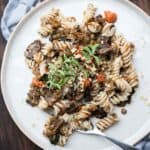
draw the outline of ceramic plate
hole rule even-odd
[[[35,8],[27,15],[24,18],[19,24],[16,29],[13,33],[8,42],[5,53],[2,66],[1,77],[1,82],[2,90],[5,102],[10,114],[15,122],[24,134],[37,145],[44,149],[51,150],[83,150],[83,148],[86,150],[92,150],[90,149],[99,150],[113,149],[115,150],[120,149],[100,137],[87,135],[82,135],[78,133],[74,134],[70,139],[67,145],[63,148],[56,146],[51,145],[48,139],[42,135],[42,131],[43,125],[49,115],[45,113],[37,108],[33,108],[25,102],[26,94],[27,94],[32,77],[32,75],[30,71],[27,67],[24,61],[24,51],[28,44],[39,37],[37,32],[39,27],[40,21],[40,16],[44,15],[48,11],[53,7],[60,8],[65,15],[74,16],[81,20],[82,16],[82,12],[86,5],[91,1],[87,0],[50,0],[52,1],[47,1],[41,4],[36,8]],[[140,82],[139,87],[134,95],[132,99],[132,104],[125,106],[128,112],[126,115],[122,116],[119,109],[118,112],[120,118],[120,122],[116,125],[106,131],[106,134],[117,139],[125,142],[130,144],[134,144],[147,134],[150,130],[150,107],[146,106],[144,101],[147,101],[150,96],[150,71],[149,67],[150,63],[150,21],[148,16],[143,12],[135,6],[131,4],[125,0],[92,0],[92,3],[96,4],[99,8],[98,10],[101,14],[105,10],[110,10],[115,11],[118,15],[117,28],[117,32],[124,34],[127,39],[135,43],[136,47],[136,52],[134,56],[134,62],[139,76]]]

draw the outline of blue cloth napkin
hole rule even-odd
[[[34,6],[39,2],[41,1],[39,0],[9,0],[9,1],[4,11],[1,21],[1,30],[3,35],[6,40],[7,40],[10,34],[16,25],[22,17],[23,16]],[[135,146],[140,150],[150,150],[150,135],[146,137]]]
[[[7,40],[10,34],[16,25],[22,17],[23,16],[34,6],[39,2],[41,1],[39,0],[9,0],[9,1],[4,11],[1,21],[1,30],[3,35],[6,40]]]

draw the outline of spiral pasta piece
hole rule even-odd
[[[59,19],[58,18],[60,15],[60,10],[58,9],[53,8],[52,10],[42,17],[41,18],[41,25],[44,26],[48,24],[51,24],[53,20]]]
[[[99,94],[93,98],[93,103],[94,103],[99,106],[103,108],[105,108],[103,109],[107,112],[112,112],[113,108],[112,104],[109,102],[109,98],[106,92],[99,92]]]
[[[92,84],[92,88],[90,93],[92,97],[93,95],[93,97],[97,95],[100,90],[100,86],[97,80],[93,80]]]
[[[42,26],[39,31],[40,34],[45,37],[49,36],[53,31],[53,29],[51,25],[49,23],[48,25]]]
[[[33,59],[35,62],[39,64],[40,63],[44,60],[44,57],[42,53],[41,52],[37,52],[39,53],[34,54]]]
[[[69,49],[69,50],[73,48],[73,46],[71,42],[64,41],[60,41],[54,40],[53,43],[53,48],[59,50],[65,51],[65,50]]]
[[[124,44],[120,49],[121,53],[122,53],[123,67],[126,68],[132,65],[132,59],[133,51],[134,47],[133,44],[127,42],[127,43]]]
[[[124,102],[128,100],[128,96],[131,94],[129,92],[126,92],[122,93],[117,93],[110,98],[110,102],[115,105],[120,104],[118,103]]]
[[[94,111],[95,110],[97,106],[94,104],[89,104],[82,106],[80,111],[79,111],[77,115],[77,119],[86,119],[90,117],[92,113],[92,111]]]
[[[52,106],[54,110],[54,113],[56,116],[61,113],[61,114],[65,112],[66,109],[70,106],[70,102],[68,101],[60,101],[58,102],[57,102]]]
[[[121,78],[120,78],[116,80],[115,79],[116,88],[123,92],[124,91],[131,92],[132,90],[132,89],[130,85],[125,79]]]
[[[113,125],[118,121],[118,118],[116,114],[111,114],[106,117],[100,120],[96,123],[96,127],[100,130],[103,131],[107,129]]]
[[[131,66],[128,70],[128,74],[127,78],[126,78],[128,82],[132,88],[136,88],[137,87],[139,83],[138,76],[133,66]]]
[[[115,34],[116,30],[113,24],[109,23],[106,23],[103,28],[102,31],[102,36],[111,37]]]
[[[53,57],[55,53],[54,54],[53,48],[53,44],[54,43],[50,42],[46,44],[42,47],[42,49],[41,50],[44,56],[45,55],[51,57]]]
[[[125,38],[120,34],[115,35],[112,39],[112,44],[113,44],[115,48],[120,50],[121,47],[127,42]]]
[[[90,19],[91,20],[95,15],[97,8],[92,4],[88,4],[87,8],[86,9],[83,13],[83,18],[84,16],[83,20],[83,24],[87,23],[87,21],[88,23]]]
[[[113,63],[112,70],[112,79],[115,80],[119,78],[120,76],[120,68],[122,67],[123,63],[121,57],[117,57],[114,61]]]
[[[62,28],[67,29],[75,29],[77,25],[76,19],[73,17],[66,17],[68,18],[64,18],[61,20],[61,24]]]

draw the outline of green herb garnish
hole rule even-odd
[[[82,53],[84,57],[88,60],[91,60],[92,57],[94,59],[96,64],[99,65],[100,61],[100,57],[96,56],[95,54],[96,50],[101,46],[98,44],[94,44],[96,45],[89,45],[83,48],[83,49]]]
[[[66,57],[68,56],[64,55],[59,59],[57,59],[61,62],[59,63],[52,64],[50,63],[48,68],[49,68],[48,76],[47,79],[46,83],[49,88],[60,89],[71,80],[74,81],[77,74],[77,71],[81,71],[83,72],[85,77],[89,76],[88,75],[87,71],[85,71],[78,61],[72,56]]]

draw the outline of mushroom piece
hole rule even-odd
[[[42,44],[40,40],[36,40],[30,44],[29,45],[26,50],[24,54],[26,58],[31,59],[33,58],[34,54],[40,51],[42,46]]]

